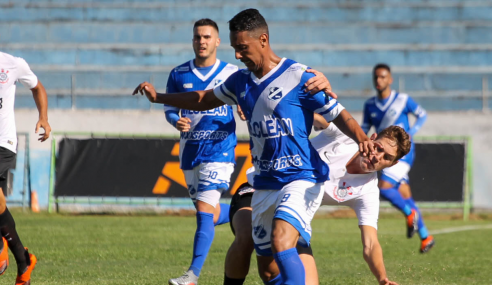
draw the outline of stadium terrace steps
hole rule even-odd
[[[219,22],[227,22],[236,13],[246,8],[257,7],[269,22],[288,20],[293,21],[343,21],[347,22],[358,21],[377,21],[385,23],[394,23],[422,21],[465,21],[492,20],[492,1],[440,1],[436,3],[430,2],[383,1],[360,3],[361,2],[338,3],[319,1],[315,2],[305,1],[301,4],[291,1],[264,1],[242,2],[237,0],[233,2],[226,1],[184,2],[162,2],[158,1],[148,2],[83,2],[73,1],[69,2],[33,1],[28,2],[20,1],[10,1],[0,5],[0,19],[5,22],[18,21],[131,21],[168,22],[181,21],[193,21],[206,16],[210,17]]]
[[[220,59],[240,65],[229,46],[227,21],[240,10],[251,7],[257,7],[269,22],[272,44],[277,54],[308,64],[326,73],[342,98],[342,103],[350,110],[361,110],[364,100],[373,93],[370,71],[375,63],[386,62],[392,65],[395,76],[394,89],[402,88],[431,110],[482,109],[482,79],[485,75],[492,83],[492,0],[303,0],[246,1],[240,0],[150,0],[146,1],[126,0],[0,0],[0,50],[26,59],[48,90],[50,108],[129,109],[149,110],[161,106],[151,106],[143,96],[136,98],[129,95],[135,84],[144,81],[152,81],[159,90],[164,90],[169,72],[173,67],[194,57],[191,47],[191,26],[198,18],[209,17],[218,22],[223,42],[218,54]],[[16,108],[36,108],[28,90],[19,87]]]
[[[274,22],[269,25],[272,43],[292,44],[296,43],[329,44],[389,44],[393,43],[406,44],[481,44],[492,43],[492,21],[476,22],[424,22],[405,24],[380,24],[372,22],[349,23],[341,22]],[[190,43],[192,35],[191,22],[156,23],[130,22],[61,22],[57,21],[47,22],[18,22],[0,22],[0,43],[27,43],[31,44],[44,43]],[[225,42],[228,38],[227,25],[223,22],[220,26],[221,36]]]
[[[445,66],[452,65],[475,66],[489,66],[492,61],[492,53],[490,48],[470,51],[458,49],[440,50],[418,50],[406,49],[384,50],[363,50],[327,49],[323,46],[311,47],[309,45],[301,46],[295,49],[273,45],[278,55],[314,66],[370,66],[378,62],[389,62],[393,65],[404,66]],[[163,48],[147,48],[143,45],[139,48],[117,49],[79,49],[75,48],[19,49],[2,48],[3,51],[23,58],[31,64],[88,65],[100,65],[102,70],[107,65],[175,66],[183,63],[194,57],[192,49],[187,45],[170,45]],[[218,54],[219,58],[227,62],[238,63],[230,47],[226,46],[221,48]]]
[[[167,1],[116,1],[112,0],[100,1],[87,0],[67,1],[16,1],[0,0],[0,21],[11,23],[16,21],[25,22],[87,21],[116,22],[166,22],[171,23],[187,21],[192,22],[207,15],[218,22],[227,22],[232,15],[247,7],[255,7],[259,8],[271,24],[277,21],[310,22],[343,22],[348,23],[356,21],[361,22],[391,23],[400,24],[405,23],[410,24],[422,21],[492,21],[492,0],[431,1],[423,0],[402,1],[398,0],[374,1],[370,0],[362,1],[304,1],[300,3],[294,0],[245,2],[240,0],[200,1],[199,3],[193,0]]]
[[[72,74],[74,78],[73,85],[76,93],[87,95],[93,93],[97,94],[120,95],[126,96],[135,88],[136,84],[145,81],[152,82],[158,90],[164,91],[171,67],[167,66],[167,71],[151,72],[143,70],[135,71],[116,70],[112,71],[52,71],[42,68],[38,69],[34,68],[35,72],[43,83],[53,95],[58,94],[69,94],[72,87]],[[400,81],[403,89],[416,96],[415,92],[428,92],[423,95],[446,96],[456,94],[457,90],[462,90],[462,95],[466,92],[481,92],[483,73],[433,73],[429,72],[423,73],[396,72],[401,68],[396,68],[394,75],[394,88],[400,89]],[[353,94],[373,94],[373,85],[370,73],[371,67],[364,68],[368,72],[358,73],[345,73],[341,70],[337,72],[335,68],[328,70],[321,67],[316,69],[323,71],[333,84],[337,92],[344,92],[349,91]],[[492,83],[492,75],[488,75],[488,80]],[[96,93],[86,90],[98,90]],[[59,91],[53,94],[54,90],[65,90]]]

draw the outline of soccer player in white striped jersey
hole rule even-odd
[[[8,256],[7,247],[9,247],[16,260],[17,266],[17,274],[16,285],[25,285],[30,284],[30,275],[36,264],[37,260],[35,256],[29,253],[22,243],[17,233],[14,220],[6,205],[6,199],[2,190],[5,190],[8,173],[9,169],[14,168],[16,159],[17,143],[17,137],[14,112],[14,106],[16,86],[18,81],[31,90],[38,110],[39,118],[35,130],[37,134],[41,127],[46,131],[40,134],[39,141],[44,141],[48,139],[51,131],[51,128],[48,122],[47,110],[48,106],[46,90],[31,69],[24,59],[0,52],[0,230],[3,242],[0,245],[0,276],[4,273],[7,268],[8,262]]]
[[[270,47],[268,28],[265,20],[256,9],[247,9],[234,16],[229,23],[231,45],[235,51],[236,57],[246,65],[247,70],[240,70],[233,74],[222,84],[211,91],[199,91],[174,94],[158,94],[150,83],[144,82],[137,87],[133,94],[145,94],[151,102],[161,103],[192,110],[206,110],[226,104],[240,106],[246,118],[251,138],[250,143],[251,151],[256,171],[247,176],[249,181],[257,191],[252,197],[254,242],[260,268],[267,267],[276,262],[280,269],[280,274],[276,276],[261,276],[266,284],[305,284],[305,271],[296,249],[297,242],[308,246],[311,235],[311,221],[323,198],[322,184],[328,179],[329,169],[312,146],[308,139],[313,121],[313,113],[319,113],[328,121],[333,121],[341,130],[352,138],[359,144],[359,148],[367,155],[374,150],[374,146],[353,118],[335,99],[330,99],[322,91],[313,95],[305,90],[305,83],[315,75],[305,72],[308,67],[292,60],[278,57]]]
[[[234,150],[237,143],[235,132],[236,127],[231,106],[225,105],[203,111],[195,111],[177,108],[166,104],[164,108],[167,121],[180,131],[180,166],[184,173],[190,196],[196,208],[197,228],[195,234],[192,259],[190,267],[184,275],[169,280],[169,284],[176,285],[192,284],[197,282],[204,263],[214,238],[214,226],[229,222],[229,204],[218,203],[222,193],[229,188],[230,177],[234,170],[235,160]],[[217,57],[217,48],[220,43],[218,25],[212,19],[202,19],[195,22],[193,29],[193,38],[192,42],[195,58],[173,69],[170,74],[167,84],[167,93],[174,93],[198,90],[209,90],[225,81],[230,75],[238,70],[237,66],[221,61]]]

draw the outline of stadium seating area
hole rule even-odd
[[[269,23],[272,44],[277,54],[294,59],[325,72],[337,92],[344,97],[342,101],[350,110],[361,110],[363,101],[373,93],[370,71],[373,65],[384,61],[394,68],[396,89],[400,88],[414,97],[428,110],[479,110],[483,109],[482,86],[484,77],[492,83],[492,0],[357,0],[344,1],[328,0],[283,0],[261,1],[219,0],[214,1],[172,0],[133,1],[129,0],[32,0],[0,0],[0,50],[26,59],[48,90],[50,108],[135,109],[151,109],[144,97],[137,100],[128,95],[137,84],[145,80],[153,82],[159,90],[164,90],[169,71],[175,66],[194,57],[191,47],[192,25],[195,20],[208,16],[218,22],[222,41],[218,58],[238,64],[229,45],[227,21],[243,8],[257,7]],[[34,108],[34,102],[26,89],[17,98],[17,108]]]

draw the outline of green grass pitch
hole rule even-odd
[[[190,264],[195,222],[194,217],[156,216],[102,216],[90,215],[74,216],[70,215],[26,214],[15,211],[14,216],[21,239],[40,260],[32,276],[32,285],[77,284],[166,284],[169,278],[179,276]],[[404,219],[395,217],[381,217],[379,223],[379,237],[383,248],[386,266],[390,279],[403,284],[492,284],[492,228],[435,235],[437,245],[427,255],[418,254],[419,241],[417,236],[410,240],[405,237]],[[313,247],[320,274],[320,284],[378,284],[363,260],[359,231],[356,219],[351,218],[335,219],[318,218],[313,221]],[[224,258],[233,237],[227,224],[216,228],[215,240],[202,272],[199,284],[222,285]],[[469,221],[428,219],[427,223],[429,230],[435,230],[473,225],[490,225],[492,220]],[[15,262],[11,254],[10,267],[4,276],[0,276],[0,284],[13,284],[15,279]],[[246,284],[262,284],[257,275],[256,267],[253,262]]]

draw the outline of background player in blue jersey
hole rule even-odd
[[[175,94],[158,94],[150,83],[144,82],[137,87],[133,94],[145,94],[151,102],[162,103],[190,110],[206,110],[227,104],[240,106],[247,120],[251,138],[250,143],[255,171],[248,176],[249,181],[257,191],[252,197],[254,242],[260,269],[276,262],[280,270],[278,276],[261,276],[266,284],[305,284],[305,271],[296,249],[298,241],[308,246],[311,235],[311,221],[321,202],[323,194],[322,183],[328,179],[328,167],[321,159],[308,140],[313,122],[313,113],[319,113],[328,121],[332,121],[345,133],[355,140],[366,154],[374,150],[374,146],[350,114],[335,100],[328,97],[322,92],[311,94],[305,90],[305,83],[315,75],[305,72],[307,67],[292,60],[278,57],[272,50],[269,43],[268,25],[257,9],[247,9],[234,16],[229,23],[231,46],[235,49],[236,58],[240,60],[247,66],[247,70],[240,70],[229,77],[223,84],[218,86],[212,91],[198,91]]]
[[[214,226],[229,222],[229,204],[219,204],[219,200],[223,192],[229,188],[230,177],[234,170],[235,156],[234,150],[237,143],[235,132],[235,124],[232,107],[225,105],[203,111],[193,111],[165,105],[164,109],[167,121],[181,132],[180,139],[180,166],[184,173],[190,196],[196,207],[197,227],[195,234],[192,261],[188,271],[182,276],[169,280],[169,284],[177,285],[196,284],[214,237]],[[198,90],[208,90],[223,82],[230,75],[238,70],[237,66],[218,60],[216,56],[217,48],[220,43],[219,33],[217,24],[212,19],[202,19],[195,22],[193,29],[193,46],[195,58],[173,69],[170,74],[167,84],[167,93],[174,93]]]
[[[416,134],[426,120],[427,116],[426,111],[419,105],[408,95],[391,90],[392,78],[390,67],[385,64],[377,64],[373,70],[373,75],[374,85],[377,92],[377,96],[370,98],[364,105],[362,128],[367,134],[372,126],[376,127],[376,133],[389,126],[394,125],[400,126],[409,134],[411,138]],[[429,235],[421,214],[412,197],[409,182],[408,174],[415,158],[415,148],[412,140],[412,146],[410,151],[407,155],[403,157],[397,165],[383,170],[380,178],[379,185],[381,196],[388,200],[397,208],[404,213],[407,219],[407,234],[408,238],[412,237],[417,229],[421,239],[420,252],[424,253],[430,250],[433,246],[435,242],[433,237]],[[416,122],[410,127],[408,115],[413,114],[416,118]]]

